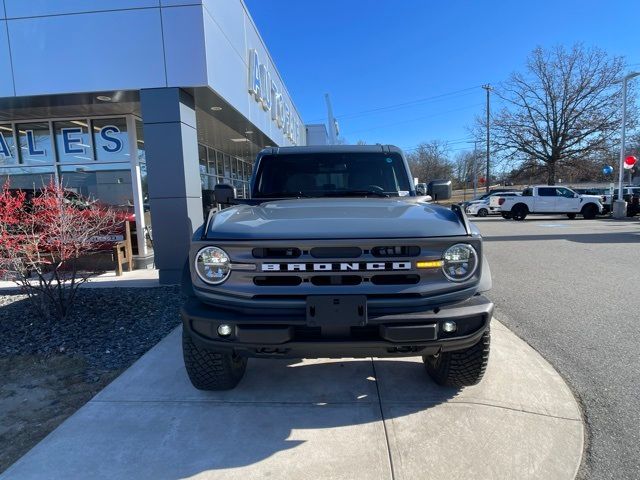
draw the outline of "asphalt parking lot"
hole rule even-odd
[[[610,219],[572,220],[561,217],[531,216],[523,222],[508,221],[499,217],[473,218],[485,238],[485,251],[492,268],[494,288],[490,296],[496,304],[496,314],[505,324],[542,354],[566,379],[583,406],[588,436],[586,450],[578,478],[599,479],[640,479],[640,320],[640,222],[636,219],[618,221]]]

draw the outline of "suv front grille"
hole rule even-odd
[[[417,270],[415,266],[415,260],[422,252],[422,248],[414,245],[400,245],[382,246],[374,244],[371,246],[334,245],[324,246],[309,245],[303,248],[289,246],[254,248],[251,255],[261,260],[253,277],[253,283],[259,287],[299,287],[305,285],[309,287],[329,287],[356,286],[364,284],[375,286],[398,286],[419,284],[423,275],[431,275],[432,272]]]

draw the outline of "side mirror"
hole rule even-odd
[[[227,184],[217,184],[214,188],[214,196],[216,203],[227,205],[232,204],[237,197],[236,189],[232,186]]]
[[[452,185],[451,180],[435,180],[428,183],[427,188],[427,195],[431,196],[434,201],[440,201],[450,199],[452,195]]]

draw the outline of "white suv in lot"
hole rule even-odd
[[[468,202],[467,206],[465,208],[465,212],[469,215],[473,215],[477,217],[485,217],[491,214],[500,214],[501,212],[500,207],[496,204],[491,206],[491,199],[497,197],[505,197],[520,196],[522,192],[517,192],[504,192],[494,193],[485,197],[485,198]]]
[[[510,197],[498,196],[493,198],[489,204],[500,208],[501,213],[504,218],[512,218],[516,220],[524,220],[528,214],[566,214],[568,218],[573,219],[579,213],[586,219],[593,219],[604,210],[600,197],[596,195],[581,195],[566,187],[542,185],[525,188],[520,197]]]

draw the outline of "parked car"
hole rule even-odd
[[[524,190],[521,196],[515,197],[505,197],[499,196],[493,199],[493,205],[500,207],[502,216],[506,219],[523,220],[530,214],[564,214],[571,219],[575,218],[577,214],[581,214],[585,219],[594,219],[598,213],[602,213],[603,207],[600,196],[581,195],[566,187],[542,185],[529,187]]]
[[[636,215],[640,214],[640,186],[623,186],[623,198],[627,203],[627,211],[626,213],[627,217],[632,217]],[[618,199],[619,195],[619,189],[616,188],[614,191],[609,204],[612,205],[613,201]]]
[[[497,194],[504,193],[522,193],[516,190],[503,188],[498,188],[494,189],[490,189],[489,193],[485,193],[474,198],[463,202],[457,203],[464,209],[472,203],[482,201],[488,198]]]
[[[473,201],[469,203],[465,209],[465,212],[470,215],[474,215],[477,217],[485,217],[491,214],[500,214],[501,212],[500,206],[496,204],[491,205],[491,199],[495,197],[501,197],[520,196],[522,192],[506,192],[490,194],[482,200]]]

